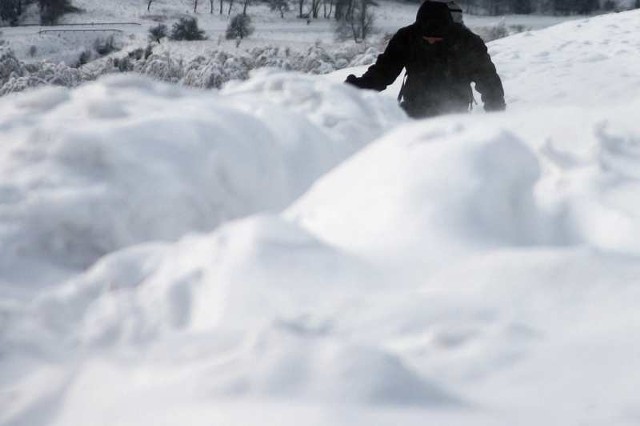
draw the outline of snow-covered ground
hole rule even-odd
[[[147,12],[147,1],[115,0],[104,1],[88,0],[74,0],[73,4],[82,9],[82,13],[66,14],[58,27],[29,26],[16,28],[4,27],[0,38],[23,60],[33,62],[47,60],[55,63],[63,61],[70,65],[76,63],[83,51],[92,49],[95,43],[114,37],[117,46],[129,50],[148,45],[148,29],[162,22],[169,27],[181,17],[194,15],[210,40],[199,42],[173,42],[165,40],[156,51],[190,59],[217,49],[239,54],[251,48],[286,45],[292,51],[305,51],[315,44],[320,44],[328,49],[342,49],[353,44],[335,41],[334,20],[321,18],[309,21],[297,18],[297,9],[288,11],[281,19],[279,12],[270,11],[267,5],[259,3],[250,6],[248,10],[256,31],[237,48],[235,40],[225,40],[224,33],[232,16],[241,11],[242,4],[237,1],[230,16],[227,2],[223,14],[219,15],[219,2],[215,3],[214,14],[209,13],[209,4],[201,0],[197,15],[193,13],[193,0],[155,0]],[[381,1],[375,11],[375,33],[367,43],[378,47],[381,38],[414,21],[417,8],[416,4]],[[507,28],[540,29],[575,17],[520,15],[497,17],[468,15],[465,19],[470,27],[481,32],[502,24]],[[37,15],[34,10],[25,23],[37,23]]]
[[[46,88],[0,98],[0,424],[7,425],[350,425],[528,425],[553,424],[636,425],[640,422],[640,344],[638,340],[640,289],[640,127],[636,117],[640,104],[639,57],[640,10],[577,21],[492,42],[489,47],[506,87],[509,112],[409,121],[395,103],[395,88],[380,95],[342,85],[345,71],[325,77],[263,71],[219,91],[187,89],[128,75],[104,78],[76,89]]]

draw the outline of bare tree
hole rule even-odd
[[[194,0],[194,13],[197,13],[198,4],[198,0]]]
[[[310,0],[312,1],[311,6],[311,13],[313,18],[316,19],[318,18],[319,11],[321,3],[321,0]]]
[[[333,12],[334,2],[334,0],[323,0],[323,17],[326,18],[330,18]]]
[[[298,0],[299,12],[298,18],[303,18],[304,16],[303,10],[305,2],[305,0]]]
[[[150,11],[151,4],[152,4],[154,0],[148,0],[147,12],[148,11]]]
[[[284,18],[284,12],[289,10],[289,4],[287,0],[268,0],[269,5],[271,10],[274,11],[278,11],[280,14],[281,18]]]
[[[344,10],[341,10],[340,16],[336,18],[338,22],[336,28],[336,32],[339,38],[343,39],[352,38],[357,43],[364,41],[369,34],[373,31],[374,16],[369,7],[378,5],[371,0],[348,0],[343,4]],[[336,8],[336,14],[339,12]]]

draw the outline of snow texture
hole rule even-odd
[[[490,45],[510,96],[510,111],[409,121],[390,97],[342,85],[340,75],[322,77],[264,71],[214,92],[189,89],[130,75],[104,78],[75,89],[47,88],[0,99],[0,249],[0,425],[160,424],[223,425],[425,425],[425,421],[449,425],[561,424],[636,425],[640,421],[638,315],[640,264],[640,129],[636,118],[640,103],[639,77],[629,71],[637,59],[625,51],[637,45],[638,12],[625,12],[501,40]],[[575,64],[577,56],[607,58],[587,62],[588,74]],[[565,33],[573,38],[574,47],[558,48]],[[524,63],[508,65],[513,52],[522,52]]]

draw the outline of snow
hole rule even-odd
[[[0,238],[3,249],[2,270],[11,269],[15,260],[42,259],[65,268],[86,268],[103,255],[134,244],[152,240],[173,240],[187,233],[212,230],[222,222],[259,211],[282,209],[306,190],[314,180],[387,129],[407,119],[390,99],[368,103],[373,97],[299,74],[258,73],[252,81],[226,88],[221,94],[210,94],[154,83],[141,77],[123,76],[108,78],[73,91],[53,87],[0,103],[1,121],[5,141],[0,157],[3,173],[2,231]]]
[[[103,78],[74,89],[46,88],[0,98],[0,425],[162,425],[423,425],[425,420],[448,425],[560,424],[635,425],[640,421],[638,328],[640,199],[638,193],[640,130],[636,118],[640,103],[635,57],[625,51],[637,47],[638,11],[574,22],[493,42],[490,48],[507,89],[509,110],[503,113],[459,115],[410,122],[395,103],[393,89],[381,95],[343,85],[343,74],[324,77],[265,71],[213,91],[183,88],[132,75]]]
[[[332,53],[347,50],[354,50],[353,41],[340,42],[335,39],[334,20],[320,17],[309,22],[297,17],[297,7],[293,7],[281,18],[279,12],[271,11],[266,3],[252,3],[248,9],[256,32],[237,47],[235,40],[226,40],[224,35],[231,17],[242,10],[243,2],[235,2],[230,16],[227,3],[223,14],[219,15],[219,3],[215,2],[214,14],[209,13],[209,3],[200,1],[197,13],[193,14],[193,0],[155,0],[147,12],[147,1],[111,0],[107,2],[92,0],[74,0],[73,4],[80,8],[83,12],[64,15],[59,26],[52,28],[38,26],[37,12],[34,5],[24,22],[33,26],[13,27],[3,27],[0,42],[12,49],[21,60],[34,63],[44,60],[57,64],[61,61],[72,67],[83,52],[92,52],[93,57],[98,56],[94,44],[113,38],[116,46],[128,52],[138,48],[145,48],[148,43],[148,31],[153,26],[163,23],[169,28],[181,17],[194,16],[208,37],[207,41],[187,42],[165,40],[154,49],[158,54],[183,59],[188,62],[199,56],[211,57],[211,51],[222,51],[239,57],[255,48],[262,49],[285,45],[292,53],[304,53],[311,47],[319,45]],[[375,9],[375,33],[362,49],[371,46],[379,50],[381,39],[415,20],[416,4],[382,0]],[[473,29],[480,32],[486,32],[497,26],[504,26],[505,30],[538,29],[576,18],[572,16],[511,15],[499,17],[466,15],[465,22]]]

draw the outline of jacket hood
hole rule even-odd
[[[426,31],[432,31],[439,32],[453,24],[453,20],[449,8],[447,4],[443,2],[431,1],[424,1],[417,12],[416,21],[417,24]]]

